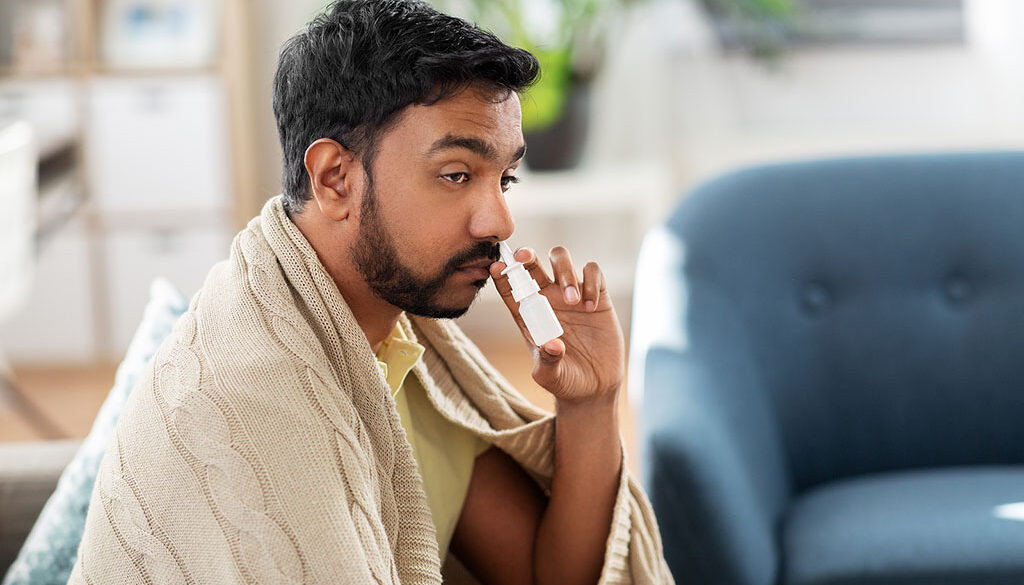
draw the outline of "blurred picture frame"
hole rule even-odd
[[[215,63],[218,57],[221,2],[214,0],[103,0],[100,12],[101,26],[99,48],[100,63],[103,67],[124,69],[180,68],[184,69],[210,67]]]

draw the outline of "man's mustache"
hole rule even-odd
[[[496,262],[500,257],[499,247],[497,243],[483,242],[479,242],[468,249],[453,256],[446,264],[443,272],[446,276],[454,273],[462,266],[479,260],[488,259]]]

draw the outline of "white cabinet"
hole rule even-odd
[[[13,362],[83,362],[121,359],[141,319],[152,279],[163,275],[189,296],[199,288],[211,266],[227,256],[233,229],[230,225],[232,200],[224,91],[221,80],[213,75],[194,74],[145,77],[131,75],[96,77],[85,83],[85,182],[90,201],[85,215],[73,228],[60,230],[54,239],[47,242],[38,263],[31,301],[12,318],[0,324],[0,346]],[[46,121],[41,107],[52,111],[54,119],[42,125],[74,136],[74,113],[69,111],[63,84],[0,83],[0,110]]]
[[[104,349],[105,357],[116,360],[122,357],[143,315],[143,311],[148,299],[150,282],[158,276],[165,277],[189,298],[199,289],[211,267],[219,261],[227,258],[232,234],[226,227],[148,229],[144,230],[115,230],[107,235],[104,244],[104,260],[106,271],[106,294],[110,327],[109,346]]]
[[[101,231],[102,252],[100,289],[105,300],[105,319],[99,351],[105,359],[121,359],[143,314],[151,281],[158,276],[165,277],[189,297],[199,288],[211,266],[227,256],[233,230],[229,226],[231,200],[224,88],[215,75],[95,78],[90,85],[87,156],[89,189]]]
[[[176,210],[215,210],[227,212],[231,202],[227,137],[227,120],[222,83],[217,77],[209,76],[144,78],[126,77],[97,78],[90,85],[87,156],[90,193],[100,213],[157,213]]]
[[[54,362],[85,363],[95,359],[95,326],[93,312],[94,297],[90,281],[90,263],[88,237],[80,224],[74,223],[66,227],[43,247],[38,256],[28,301],[17,314],[0,323],[0,344],[9,359],[14,362]]]
[[[89,235],[76,221],[47,242],[38,259],[28,302],[14,315],[0,323],[0,347],[11,361],[17,363],[89,363],[97,360],[117,362],[122,358],[142,318],[152,280],[159,276],[165,277],[189,298],[199,289],[211,267],[227,257],[233,232],[227,227],[115,229],[101,236]]]

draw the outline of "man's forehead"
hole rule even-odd
[[[521,128],[521,113],[518,98],[514,93],[500,100],[466,91],[429,105],[419,105],[410,106],[403,121],[417,137],[423,156],[432,156],[454,149],[468,150],[488,159],[502,159],[510,157],[523,150],[523,140]]]
[[[521,107],[516,93],[502,94],[469,90],[465,90],[429,105],[422,104],[415,106],[427,115],[453,125],[470,128],[475,127],[480,131],[521,129]]]

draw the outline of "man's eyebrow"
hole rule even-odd
[[[428,150],[426,154],[428,157],[447,150],[456,149],[464,149],[474,153],[488,160],[496,161],[498,157],[496,150],[487,142],[478,138],[473,137],[448,134],[434,142]],[[517,161],[524,156],[526,149],[526,145],[522,145],[514,154],[511,162]]]
[[[514,153],[512,161],[513,162],[521,160],[524,156],[527,149],[526,144],[524,144]]]

